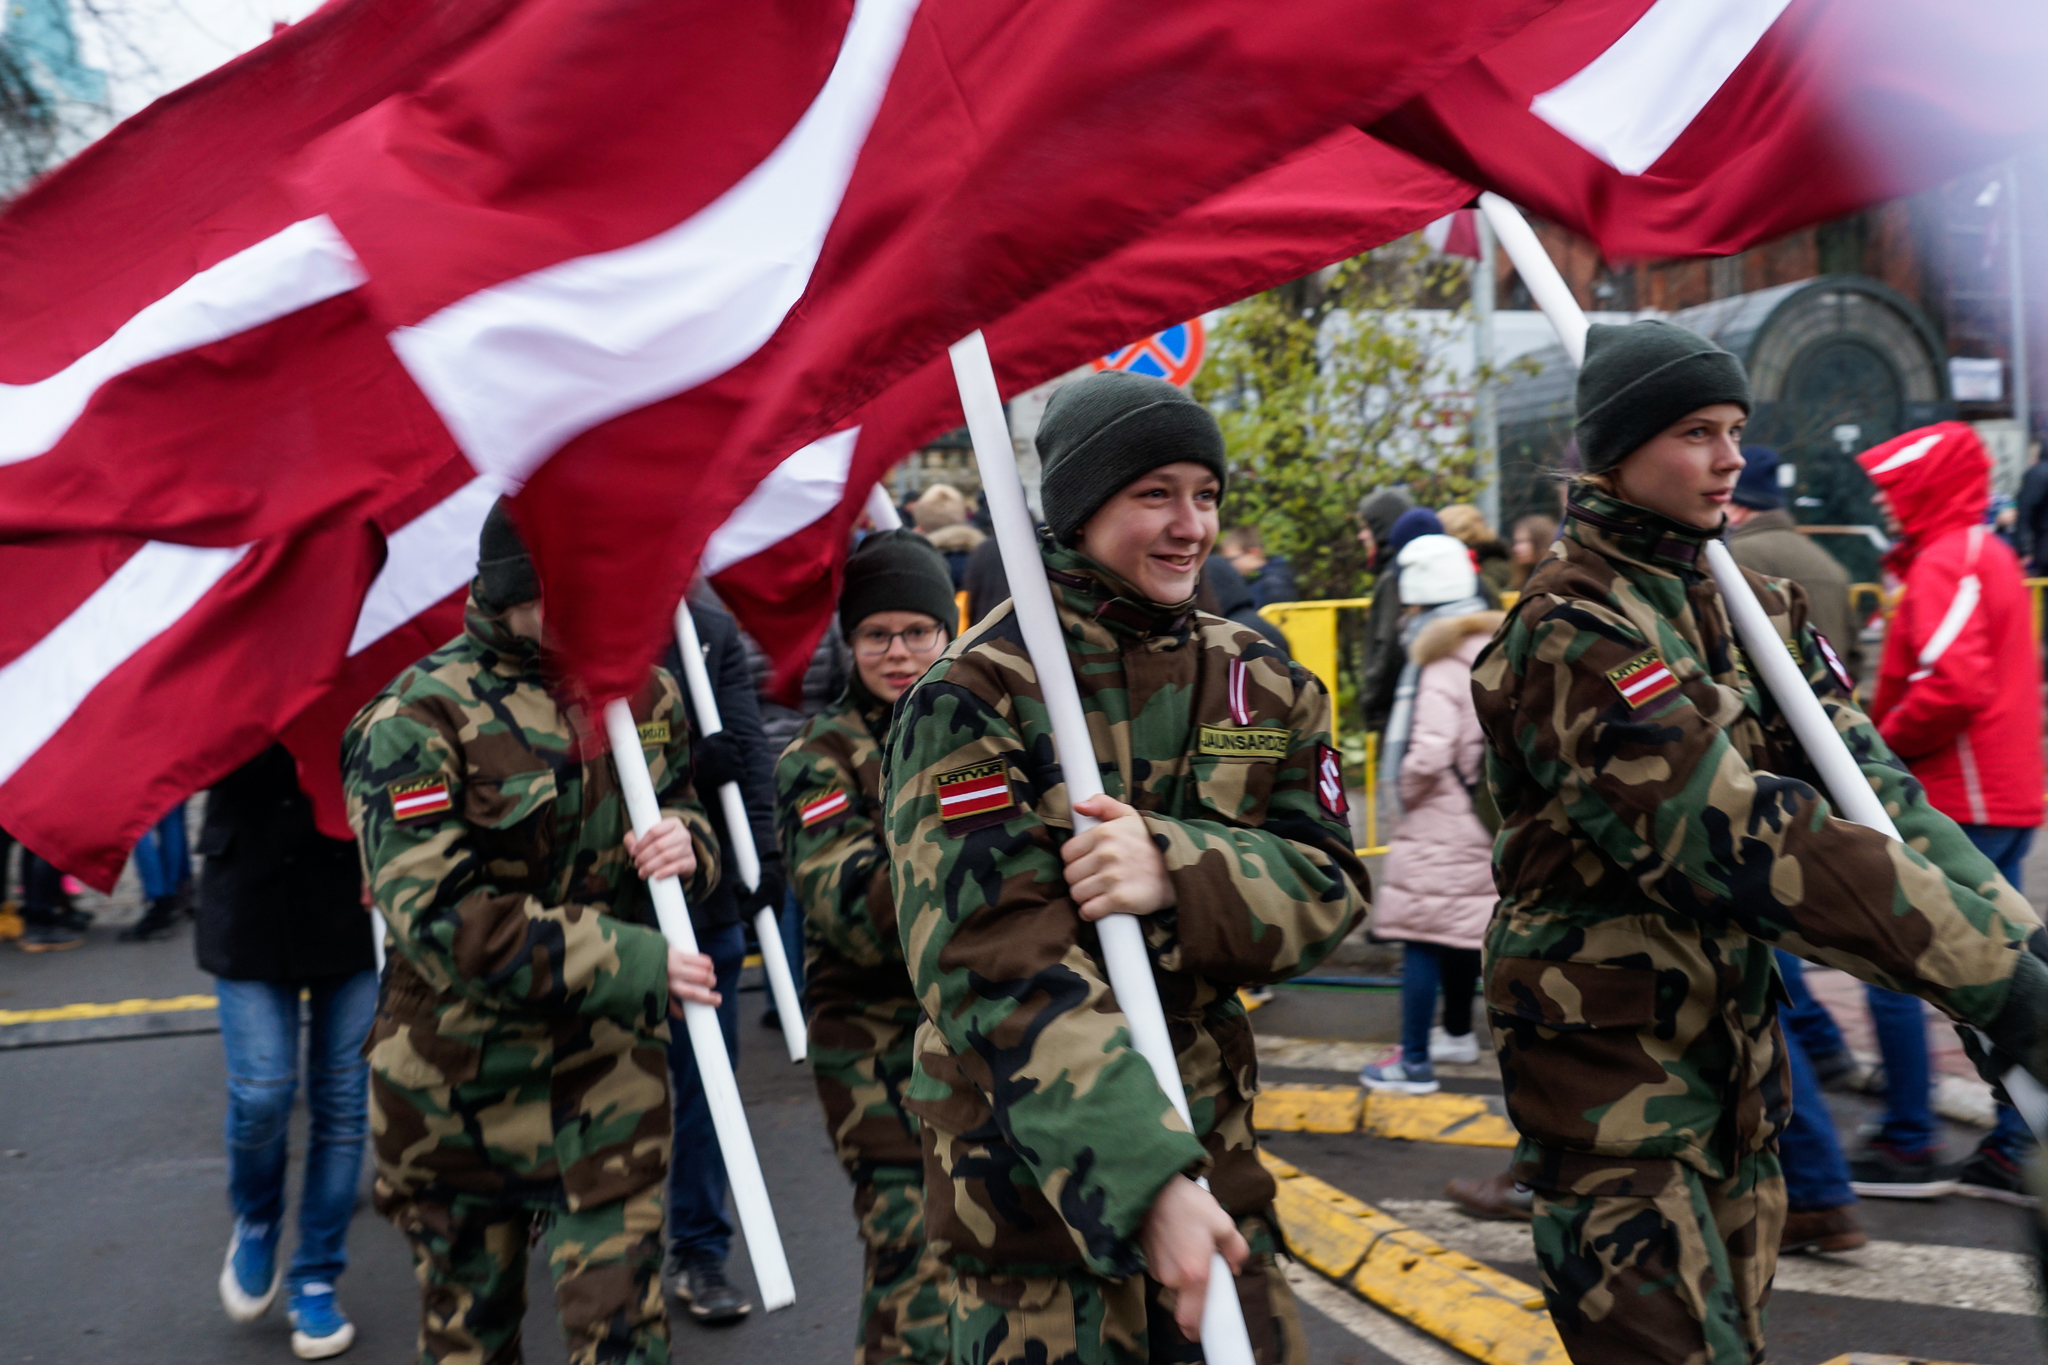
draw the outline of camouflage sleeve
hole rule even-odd
[[[1241,985],[1279,981],[1310,970],[1334,949],[1369,908],[1370,879],[1351,846],[1349,826],[1318,799],[1318,757],[1328,746],[1329,699],[1321,684],[1298,665],[1289,665],[1296,692],[1288,721],[1292,742],[1287,756],[1274,762],[1264,815],[1257,827],[1145,815],[1144,821],[1162,850],[1176,893],[1176,907],[1151,918],[1176,938],[1180,955],[1164,964],[1220,982]],[[1198,760],[1196,776],[1208,804],[1237,808],[1258,765],[1234,759]]]
[[[1159,1190],[1177,1174],[1205,1169],[1205,1149],[1174,1110],[1130,1038],[1099,963],[1099,943],[1070,900],[1058,846],[1065,832],[1050,826],[1037,810],[1059,780],[1057,769],[1026,751],[1008,713],[950,677],[943,662],[909,696],[891,734],[883,771],[890,868],[907,964],[919,1002],[991,1109],[993,1121],[1071,1230],[1095,1274],[1127,1275],[1134,1266],[1133,1240]],[[941,816],[940,783],[973,796],[953,819]]]
[[[1632,706],[1619,689],[1638,680],[1649,643],[1628,618],[1595,602],[1551,599],[1514,615],[1501,653],[1516,678],[1474,676],[1491,744],[1514,755],[1536,783],[1557,796],[1570,820],[1657,903],[1705,923],[1731,920],[1765,940],[1883,986],[1919,995],[1961,1020],[1984,1024],[1997,1016],[2024,936],[1987,862],[1962,858],[1914,782],[1900,768],[1861,714],[1838,696],[1828,702],[1863,771],[1882,791],[1909,844],[1837,818],[1810,780],[1750,768],[1730,745],[1722,729],[1740,714],[1705,716],[1682,691],[1664,689],[1649,705]],[[1941,848],[1942,866],[1923,851],[1930,839]]]
[[[825,743],[800,736],[779,761],[776,773],[778,837],[784,862],[804,912],[806,939],[851,966],[870,969],[899,958],[896,923],[877,804],[861,787],[856,773]]]
[[[689,742],[690,728],[679,682],[664,669],[655,669],[656,681],[666,689],[667,742],[663,747],[665,761],[655,789],[662,816],[680,820],[691,835],[698,868],[684,887],[686,900],[693,904],[716,889],[723,869],[723,852],[708,814],[694,787]]]
[[[550,906],[531,895],[501,891],[491,880],[493,860],[478,834],[507,832],[510,846],[523,823],[551,818],[554,776],[547,768],[502,779],[490,789],[467,790],[452,732],[427,709],[386,697],[352,726],[344,741],[343,768],[350,816],[370,877],[373,896],[386,919],[397,949],[432,988],[491,1005],[602,1016],[651,1028],[667,1009],[666,944],[655,930],[579,906]],[[394,798],[424,805],[425,815],[393,810]]]

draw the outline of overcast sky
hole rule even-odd
[[[294,22],[317,7],[317,0],[94,0],[95,8],[107,18],[98,21],[74,6],[75,20],[88,64],[109,72],[115,117],[126,117],[169,90],[186,83],[269,37],[274,22]]]

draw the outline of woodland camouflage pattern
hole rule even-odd
[[[1368,892],[1345,819],[1318,803],[1317,758],[1328,737],[1328,699],[1320,683],[1253,633],[1214,617],[1152,604],[1074,551],[1047,546],[1045,556],[1107,793],[1138,808],[1163,853],[1179,904],[1142,920],[1196,1129],[1190,1134],[1133,1047],[1101,966],[1099,940],[1070,901],[1058,848],[1073,824],[1041,697],[1012,612],[1000,608],[954,645],[901,702],[883,768],[890,866],[910,973],[924,1011],[908,1108],[924,1122],[929,1237],[960,1274],[1129,1278],[1144,1269],[1135,1234],[1160,1187],[1177,1173],[1206,1173],[1221,1204],[1240,1217],[1264,1211],[1275,1189],[1256,1157],[1249,1112],[1257,1086],[1252,1034],[1236,989],[1309,971],[1362,917]],[[1202,729],[1271,731],[1282,756],[1199,739]],[[977,796],[961,819],[941,816],[940,790],[987,792],[982,765],[993,765],[996,809]]]
[[[870,695],[856,678],[836,705],[805,723],[776,768],[779,842],[805,915],[805,996],[809,1015],[808,1052],[835,1152],[856,1183],[854,1203],[866,1252],[857,1365],[947,1361],[946,1305],[951,1275],[925,1244],[922,1152],[916,1121],[903,1108],[919,1011],[903,959],[880,824],[881,748],[893,708]]]
[[[1998,1016],[2014,972],[2043,970],[2020,946],[2040,926],[2034,913],[1893,757],[1827,665],[1806,619],[1804,595],[1788,582],[1744,574],[1907,842],[1834,818],[1791,728],[1750,671],[1699,555],[1706,535],[1590,490],[1577,496],[1565,531],[1474,668],[1473,693],[1489,742],[1488,781],[1504,819],[1493,857],[1501,901],[1487,937],[1486,996],[1511,1116],[1521,1134],[1516,1176],[1547,1194],[1626,1199],[1678,1187],[1682,1167],[1696,1190],[1738,1179],[1749,1157],[1767,1151],[1789,1115],[1790,1087],[1776,1015],[1784,997],[1772,946],[1923,997],[1959,1020],[1985,1025]],[[1587,1312],[1597,1285],[1545,1281],[1559,1322]],[[1782,1185],[1760,1194],[1763,1217],[1782,1219]],[[1738,1266],[1730,1293],[1768,1282]],[[1759,1236],[1775,1255],[1776,1226]],[[1709,1352],[1715,1365],[1743,1359]]]
[[[391,962],[368,1042],[379,1208],[406,1230],[436,1227],[451,1199],[590,1214],[659,1189],[667,1171],[670,1131],[667,1079],[667,944],[652,926],[650,897],[622,848],[628,820],[597,712],[560,696],[536,649],[470,598],[465,633],[404,673],[355,718],[343,740],[343,779],[370,886],[390,928]],[[675,681],[657,669],[631,703],[663,809],[691,828],[699,859],[693,894],[716,880],[716,843],[690,785],[686,718]],[[658,1217],[644,1248],[620,1227],[597,1259],[632,1261],[635,1271],[604,1282],[637,1295],[641,1256],[659,1253]],[[449,1262],[416,1234],[421,1268],[481,1264],[464,1254]],[[591,1318],[639,1311],[623,1300]]]

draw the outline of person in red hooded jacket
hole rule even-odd
[[[1890,619],[1869,715],[1887,744],[1924,786],[1931,804],[1954,819],[2016,889],[2034,831],[2043,822],[2042,668],[2031,630],[2031,606],[2017,557],[1987,523],[1990,458],[1971,426],[1951,421],[1909,432],[1858,456],[1897,538],[1885,564],[1903,587]],[[1938,1137],[1929,1105],[1924,1016],[1919,1000],[1870,987],[1872,1012],[1886,1056],[1889,1090],[1885,1124],[1866,1150],[1851,1162],[1852,1187],[1860,1194],[1923,1197],[1950,1191],[2029,1204],[2019,1172],[2030,1137],[2015,1111],[2001,1105],[1998,1126],[1969,1160],[1952,1172],[1938,1169]]]

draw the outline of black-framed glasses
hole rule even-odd
[[[920,655],[935,652],[945,644],[946,633],[943,627],[936,625],[918,625],[895,631],[886,631],[879,628],[867,628],[858,630],[854,633],[852,642],[855,653],[860,657],[875,658],[887,655],[894,641],[900,638],[911,653]]]

